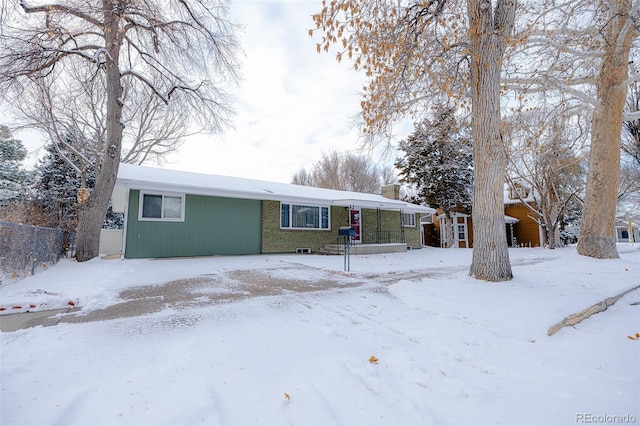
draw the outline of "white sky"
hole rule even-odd
[[[315,40],[308,36],[308,30],[314,25],[311,16],[322,8],[320,0],[285,0],[275,1],[244,0],[231,2],[234,20],[245,27],[240,39],[244,52],[241,87],[232,92],[236,95],[234,128],[219,136],[201,136],[191,139],[177,154],[170,157],[165,167],[191,171],[245,177],[278,182],[290,182],[292,174],[302,167],[310,169],[323,153],[332,149],[356,151],[358,147],[358,133],[352,126],[352,117],[358,113],[360,100],[359,92],[364,84],[364,77],[353,70],[348,62],[337,63],[333,54],[316,52]]]
[[[322,154],[331,150],[359,152],[360,143],[357,130],[352,128],[353,118],[360,110],[360,92],[365,82],[363,74],[355,72],[348,60],[338,64],[333,53],[316,53],[316,39],[309,37],[308,31],[313,25],[311,15],[321,9],[321,0],[231,0],[232,19],[244,28],[239,37],[243,52],[239,56],[242,62],[240,86],[229,91],[235,96],[233,107],[236,113],[233,119],[234,127],[219,135],[200,135],[189,138],[179,152],[171,155],[162,167],[187,171],[243,177],[288,183],[295,172],[304,166],[308,171]],[[26,164],[30,166],[35,163],[37,154],[42,155],[43,138],[24,131],[15,134],[32,153]],[[381,156],[375,154],[370,158],[374,162],[381,161]],[[404,136],[412,130],[412,126],[404,126]]]

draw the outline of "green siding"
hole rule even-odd
[[[138,221],[139,190],[131,190],[129,197],[125,258],[175,257],[221,255],[259,254],[261,250],[261,201],[251,200],[185,195],[185,222]]]

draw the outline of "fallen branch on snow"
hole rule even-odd
[[[567,317],[560,322],[550,327],[547,334],[550,336],[556,333],[557,331],[566,326],[571,326],[581,322],[592,315],[603,311],[614,304],[621,298],[630,292],[635,290],[640,289],[640,284],[627,290],[615,296],[608,298],[577,313]]]

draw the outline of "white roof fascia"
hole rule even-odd
[[[451,216],[454,217],[471,217],[471,215],[465,213],[459,212],[451,212]],[[446,217],[446,215],[447,214],[443,213],[439,215],[438,214],[437,219],[442,219]]]
[[[214,196],[232,198],[238,198],[264,200],[280,200],[281,198],[267,192],[263,194],[248,191],[241,193],[231,190],[227,190],[220,188],[214,188],[193,186],[174,184],[170,184],[158,182],[149,182],[134,180],[118,179],[118,182],[125,184],[128,188],[142,191],[183,193],[193,195]]]
[[[369,208],[376,209],[374,208],[387,209],[395,209],[399,210],[404,208],[407,203],[390,200],[375,200],[353,199],[332,199],[332,205],[339,206],[348,207],[352,206],[356,207]]]
[[[414,213],[435,214],[436,210],[432,208],[425,206],[418,205],[409,203],[406,203],[406,207],[402,209],[404,212],[409,213]]]
[[[509,215],[504,215],[505,223],[508,224],[512,224],[519,223],[520,220],[514,217],[508,216]],[[470,215],[458,212],[459,213],[453,213],[459,217],[471,217]],[[436,217],[439,219],[445,218],[446,216],[445,214],[441,214]]]
[[[504,216],[505,220],[505,223],[508,224],[512,224],[519,223],[520,220],[514,217],[513,217],[506,215]]]
[[[125,164],[121,164],[117,180],[118,185],[124,185],[131,189],[146,191],[182,193],[197,195],[260,200],[269,200],[308,205],[327,205],[347,207],[379,208],[387,210],[402,210],[407,212],[434,213],[434,209],[397,200],[388,199],[378,194],[371,194],[301,186],[288,184],[225,176],[221,176],[171,170]]]

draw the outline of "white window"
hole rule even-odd
[[[408,227],[415,227],[416,225],[415,218],[415,214],[411,213],[403,213],[402,216],[402,222],[403,226]]]
[[[184,221],[185,200],[185,196],[180,194],[168,194],[148,193],[140,192],[139,220],[144,221]]]
[[[510,198],[515,200],[520,198],[524,199],[528,197],[528,192],[527,188],[524,187],[518,184],[516,185],[510,189]]]
[[[309,206],[281,203],[281,228],[304,229],[319,229],[326,230],[330,229],[329,207],[321,206]]]

